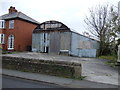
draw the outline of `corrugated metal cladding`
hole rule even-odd
[[[97,41],[82,35],[72,31],[65,25],[63,23],[56,21],[47,21],[43,23],[42,23],[36,27],[34,31],[33,30],[32,39],[32,51],[35,52],[51,53],[55,53],[66,52],[66,50],[69,55],[70,55],[82,57],[96,57],[97,51],[99,48],[99,42]]]

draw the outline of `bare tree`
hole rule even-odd
[[[96,7],[97,8],[91,9],[89,10],[90,14],[90,16],[88,17],[86,17],[85,22],[88,26],[91,33],[92,34],[98,38],[100,42],[100,53],[98,54],[103,55],[105,50],[108,46],[109,41],[108,38],[109,37],[108,33],[109,29],[108,31],[109,23],[108,24],[109,20],[108,22],[109,18],[108,20],[109,16],[109,9],[108,5],[104,6],[100,5]]]

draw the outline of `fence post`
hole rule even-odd
[[[118,63],[120,66],[120,45],[118,45]]]

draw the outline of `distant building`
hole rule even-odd
[[[118,3],[118,11],[120,17],[120,0]]]
[[[82,57],[96,57],[98,49],[99,49],[99,43],[98,41],[82,35],[78,33],[73,31],[65,25],[63,23],[56,21],[47,21],[45,22],[44,22],[39,25],[34,29],[32,37],[32,50],[33,52],[50,53],[68,53],[68,55],[70,55]]]
[[[30,49],[30,45],[32,44],[32,32],[34,29],[34,28],[40,23],[31,18],[21,12],[19,12],[15,9],[16,8],[11,6],[9,9],[9,13],[4,15],[0,16],[0,47],[4,50],[20,51],[25,51],[29,49]]]

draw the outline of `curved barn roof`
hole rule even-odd
[[[83,36],[92,40],[99,41],[92,38],[85,36],[72,29],[68,27],[64,24],[61,22],[53,20],[50,21],[47,21],[40,24],[33,30],[33,33],[39,33],[45,31],[56,31],[54,30],[61,31],[65,32],[64,31],[66,32],[67,30],[69,33],[69,31],[77,34]]]
[[[42,32],[40,31],[45,31],[48,30],[46,31],[50,30],[50,31],[54,30],[67,31],[71,31],[70,28],[69,28],[64,24],[61,22],[53,20],[49,21],[47,21],[40,24],[34,29],[33,33]]]

